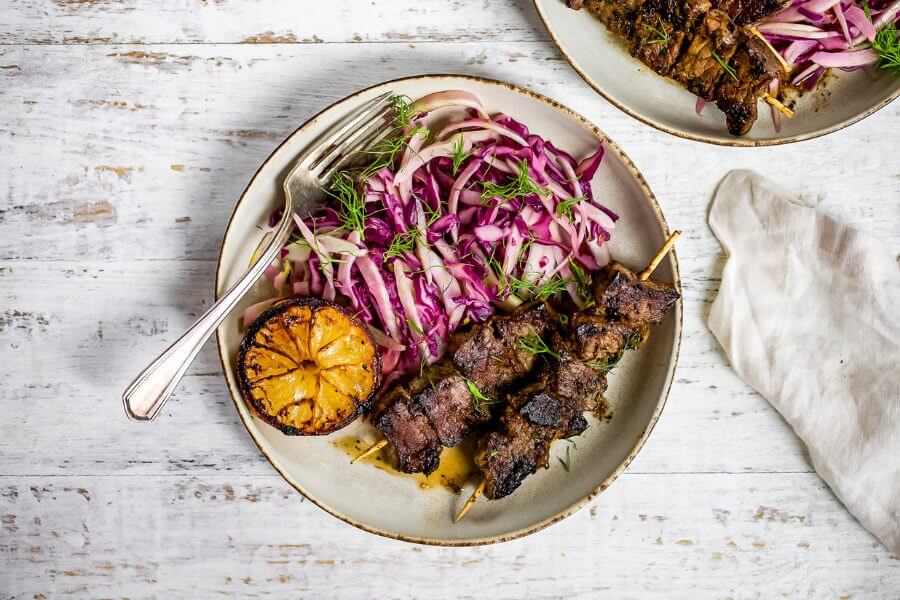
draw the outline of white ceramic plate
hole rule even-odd
[[[760,146],[795,142],[820,136],[843,128],[875,112],[900,95],[900,78],[883,75],[872,81],[863,70],[849,73],[834,70],[821,85],[796,101],[794,118],[782,118],[781,131],[776,133],[768,106],[759,104],[759,117],[749,133],[741,137],[731,136],[727,131],[723,114],[713,105],[707,106],[700,117],[695,112],[696,97],[676,82],[656,74],[638,60],[628,54],[621,39],[609,32],[601,22],[584,9],[577,11],[567,8],[565,0],[533,0],[538,12],[552,38],[566,59],[586,82],[615,106],[641,121],[668,133],[690,139],[723,145],[742,146]]]
[[[610,377],[609,394],[613,417],[609,422],[595,423],[577,440],[577,450],[570,450],[571,472],[566,472],[555,458],[551,467],[527,479],[519,491],[500,501],[480,500],[460,524],[451,521],[477,482],[471,481],[460,495],[439,487],[422,491],[414,480],[385,472],[367,464],[349,464],[349,456],[334,443],[349,436],[360,435],[372,428],[359,421],[344,429],[325,437],[287,437],[254,416],[241,398],[234,370],[237,349],[242,336],[239,326],[242,309],[257,299],[249,297],[218,329],[217,336],[224,372],[236,406],[247,429],[274,467],[299,491],[330,514],[367,531],[413,542],[450,545],[482,544],[511,539],[537,530],[569,515],[610,484],[637,453],[661,413],[673,376],[680,341],[681,311],[680,302],[662,325],[655,328],[646,347],[628,354]],[[243,273],[261,235],[257,225],[264,224],[271,210],[281,205],[281,179],[297,155],[335,121],[365,101],[388,90],[414,98],[443,89],[465,89],[477,95],[491,114],[501,111],[527,124],[533,130],[578,157],[587,156],[603,138],[607,151],[593,182],[594,195],[621,216],[610,247],[614,257],[636,268],[643,268],[669,233],[663,215],[643,179],[620,149],[584,118],[549,99],[505,83],[469,77],[436,75],[402,79],[366,89],[331,106],[300,127],[269,157],[251,181],[234,210],[221,249],[216,286],[217,298]],[[679,285],[677,262],[673,251],[656,271],[655,277]],[[553,450],[564,455],[566,444],[560,443]]]

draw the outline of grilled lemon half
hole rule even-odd
[[[378,387],[381,369],[380,354],[365,326],[342,308],[324,300],[313,298],[291,298],[275,304],[261,315],[248,330],[241,345],[238,358],[238,370],[243,398],[261,418],[288,435],[324,435],[345,426],[367,407]]]

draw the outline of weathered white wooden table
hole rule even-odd
[[[770,149],[721,148],[680,140],[641,125],[602,100],[577,77],[547,39],[529,0],[244,1],[4,0],[0,2],[0,515],[0,597],[206,597],[223,594],[323,597],[736,597],[897,598],[900,594],[900,563],[850,516],[813,471],[801,444],[773,409],[734,375],[704,322],[716,291],[724,257],[706,224],[707,205],[717,182],[732,167],[754,168],[804,197],[821,197],[823,210],[871,231],[900,249],[899,174],[896,146],[900,112],[894,106],[825,139]],[[231,208],[251,175],[276,144],[314,112],[365,85],[422,72],[462,72],[505,79],[557,98],[594,121],[628,152],[659,197],[670,223],[687,233],[679,245],[685,292],[685,333],[677,380],[660,424],[632,467],[588,508],[541,533],[502,545],[465,549],[421,547],[379,538],[347,526],[306,502],[264,461],[233,410],[211,342],[159,419],[151,425],[126,422],[118,395],[136,371],[199,315],[212,299],[215,258]]]

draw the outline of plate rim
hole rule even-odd
[[[771,138],[755,140],[737,137],[733,140],[720,139],[698,134],[693,134],[683,130],[666,126],[638,113],[615,99],[605,91],[601,85],[593,80],[569,53],[549,23],[543,7],[544,0],[531,0],[543,25],[554,45],[569,65],[582,79],[590,87],[612,105],[638,121],[665,133],[681,138],[726,147],[770,147],[810,140],[842,130],[872,115],[888,105],[900,96],[900,84],[892,94],[876,105],[859,114],[830,126],[817,129],[808,133],[781,138]]]
[[[460,547],[480,546],[514,540],[539,531],[577,512],[611,485],[630,464],[642,448],[659,419],[668,399],[678,363],[683,332],[683,305],[680,272],[676,251],[673,247],[668,256],[672,268],[673,284],[679,293],[675,314],[675,337],[671,363],[664,390],[659,399],[649,422],[626,457],[612,473],[583,498],[547,519],[512,532],[479,538],[460,540],[411,536],[382,530],[343,514],[317,499],[292,478],[264,448],[251,429],[243,413],[238,403],[240,391],[235,389],[227,373],[227,351],[222,340],[222,325],[216,328],[216,340],[222,373],[238,415],[247,433],[262,454],[283,479],[305,498],[330,515],[365,532],[400,541],[431,546]],[[338,106],[378,88],[402,82],[447,79],[461,79],[505,88],[530,97],[566,114],[594,133],[621,161],[634,178],[656,218],[663,235],[667,237],[670,231],[658,201],[642,175],[631,160],[614,141],[588,119],[570,108],[548,97],[516,84],[490,78],[465,74],[439,73],[429,73],[387,80],[366,87],[337,100],[309,117],[274,148],[253,175],[239,197],[227,222],[217,258],[214,297],[218,301],[223,280],[223,255],[236,214],[262,171],[282,147],[313,124],[320,116]]]

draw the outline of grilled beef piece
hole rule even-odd
[[[677,301],[679,294],[672,286],[649,279],[641,282],[635,273],[620,263],[614,261],[594,276],[592,284],[594,298],[596,306],[609,320],[632,323],[646,323],[659,324],[671,306]]]
[[[628,39],[635,30],[635,17],[644,0],[568,0],[570,7],[577,10],[583,7],[587,7],[588,11],[597,17],[612,32]]]
[[[451,361],[461,374],[473,382],[478,389],[489,397],[494,397],[500,394],[514,382],[529,374],[536,364],[535,354],[521,348],[520,340],[531,336],[546,337],[552,326],[552,318],[548,308],[543,302],[519,309],[511,315],[493,317],[485,323],[467,332],[455,335],[451,340],[448,352]]]
[[[448,362],[442,361],[425,370],[422,378],[430,383],[412,398],[412,402],[426,415],[438,437],[440,444],[445,447],[453,447],[462,441],[472,430],[475,426],[488,420],[491,414],[485,408],[477,409],[465,378]]]
[[[479,440],[475,455],[475,463],[482,470],[485,480],[485,495],[492,500],[507,496],[518,488],[526,477],[536,472],[538,467],[548,467],[550,446],[556,439],[580,435],[587,427],[587,421],[583,415],[584,409],[575,398],[563,396],[553,390],[557,365],[543,369],[541,379],[510,395],[504,407],[497,429],[485,435]]]
[[[380,409],[372,421],[373,425],[390,441],[390,446],[397,469],[407,473],[423,472],[428,474],[434,471],[439,463],[441,444],[437,433],[425,413],[412,400],[411,395],[423,389],[418,377],[410,383],[411,387],[404,384],[396,384],[379,402]]]
[[[736,50],[741,39],[736,27],[724,12],[713,9],[706,14],[684,53],[678,61],[672,72],[672,77],[681,82],[693,93],[707,100],[713,101],[717,83],[726,71],[724,65],[728,64]]]
[[[482,470],[485,480],[485,496],[491,499],[498,499],[507,496],[518,488],[526,477],[536,472],[538,467],[547,466],[550,444],[563,431],[568,429],[568,421],[573,413],[565,403],[547,392],[543,381],[539,381],[526,387],[509,398],[501,415],[498,430],[490,432],[479,440],[475,455],[475,463]]]
[[[606,405],[602,395],[606,390],[606,379],[604,375],[607,370],[596,368],[592,361],[596,360],[592,356],[585,360],[579,356],[577,343],[563,338],[559,333],[554,333],[550,343],[557,357],[546,365],[544,377],[547,390],[556,397],[566,399],[566,403],[579,407],[578,413],[590,411],[599,415],[605,411]]]
[[[576,356],[598,370],[607,371],[614,367],[623,348],[635,348],[640,346],[645,338],[649,328],[646,324],[611,321],[603,316],[585,312],[573,316],[570,327],[571,346]]]
[[[734,135],[742,135],[747,133],[756,119],[758,99],[768,88],[770,82],[785,75],[779,62],[763,41],[755,37],[749,37],[732,58],[731,66],[735,69],[734,77],[728,76],[722,78],[716,91],[716,104],[725,115],[729,132]]]
[[[717,0],[716,7],[728,14],[733,21],[739,25],[752,25],[768,18],[780,12],[791,4],[790,0]]]
[[[646,0],[641,6],[635,21],[635,28],[631,37],[631,54],[660,74],[669,75],[676,62],[682,54],[685,44],[702,21],[703,16],[711,9],[709,0]]]

